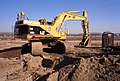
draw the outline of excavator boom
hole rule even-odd
[[[63,26],[65,20],[69,20],[76,21],[74,20],[81,21],[82,21],[82,25],[83,31],[84,35],[83,33],[83,38],[81,42],[80,41],[80,46],[86,46],[90,45],[90,37],[88,23],[88,16],[86,11],[83,11],[82,16],[81,16],[75,13],[80,13],[80,11],[66,11],[64,12],[63,12],[56,16],[52,23],[54,23],[54,27],[56,27],[56,29],[59,25],[60,23],[60,26],[58,30],[58,32],[60,32]]]

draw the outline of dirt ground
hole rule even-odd
[[[27,42],[28,41],[22,41],[18,40],[14,41],[10,41],[6,40],[7,41],[0,41],[0,81],[119,81],[120,79],[120,50],[115,51],[103,50],[101,47],[101,41],[92,41],[92,48],[75,48],[71,49],[71,52],[63,54],[49,53],[45,52],[41,55],[43,56],[33,56],[29,53],[25,54],[21,54],[21,46]],[[70,41],[71,47],[73,44],[77,44],[80,42],[76,41]]]

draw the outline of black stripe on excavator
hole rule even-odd
[[[51,34],[40,27],[39,26],[35,26],[23,25],[17,25],[16,27],[15,25],[14,33],[15,35],[19,35],[32,34],[45,34],[43,35]]]
[[[30,28],[30,32],[28,33],[33,34],[44,34],[45,35],[50,34],[50,33],[38,26],[29,26]]]

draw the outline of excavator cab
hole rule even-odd
[[[53,23],[51,22],[47,22],[45,18],[41,18],[39,21],[41,26],[42,25],[53,25]]]
[[[41,26],[42,25],[46,25],[47,23],[46,19],[44,18],[42,18],[39,20]]]

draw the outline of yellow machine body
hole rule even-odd
[[[76,21],[74,20],[81,21],[82,21],[83,32],[84,34],[83,33],[83,38],[80,44],[86,46],[90,44],[90,36],[88,26],[88,16],[86,11],[83,11],[82,16],[81,16],[75,13],[77,12],[77,13],[81,11],[66,11],[64,12],[63,12],[59,14],[54,18],[52,22],[47,22],[45,18],[43,18],[38,21],[33,21],[28,19],[24,19],[25,15],[24,17],[25,13],[22,12],[18,14],[18,18],[16,19],[18,19],[15,24],[14,34],[15,38],[22,38],[30,40],[41,40],[39,41],[43,40],[44,42],[46,39],[48,44],[49,40],[65,40],[66,38],[66,34],[65,32],[61,32],[61,30],[64,24],[64,21],[67,20]]]

